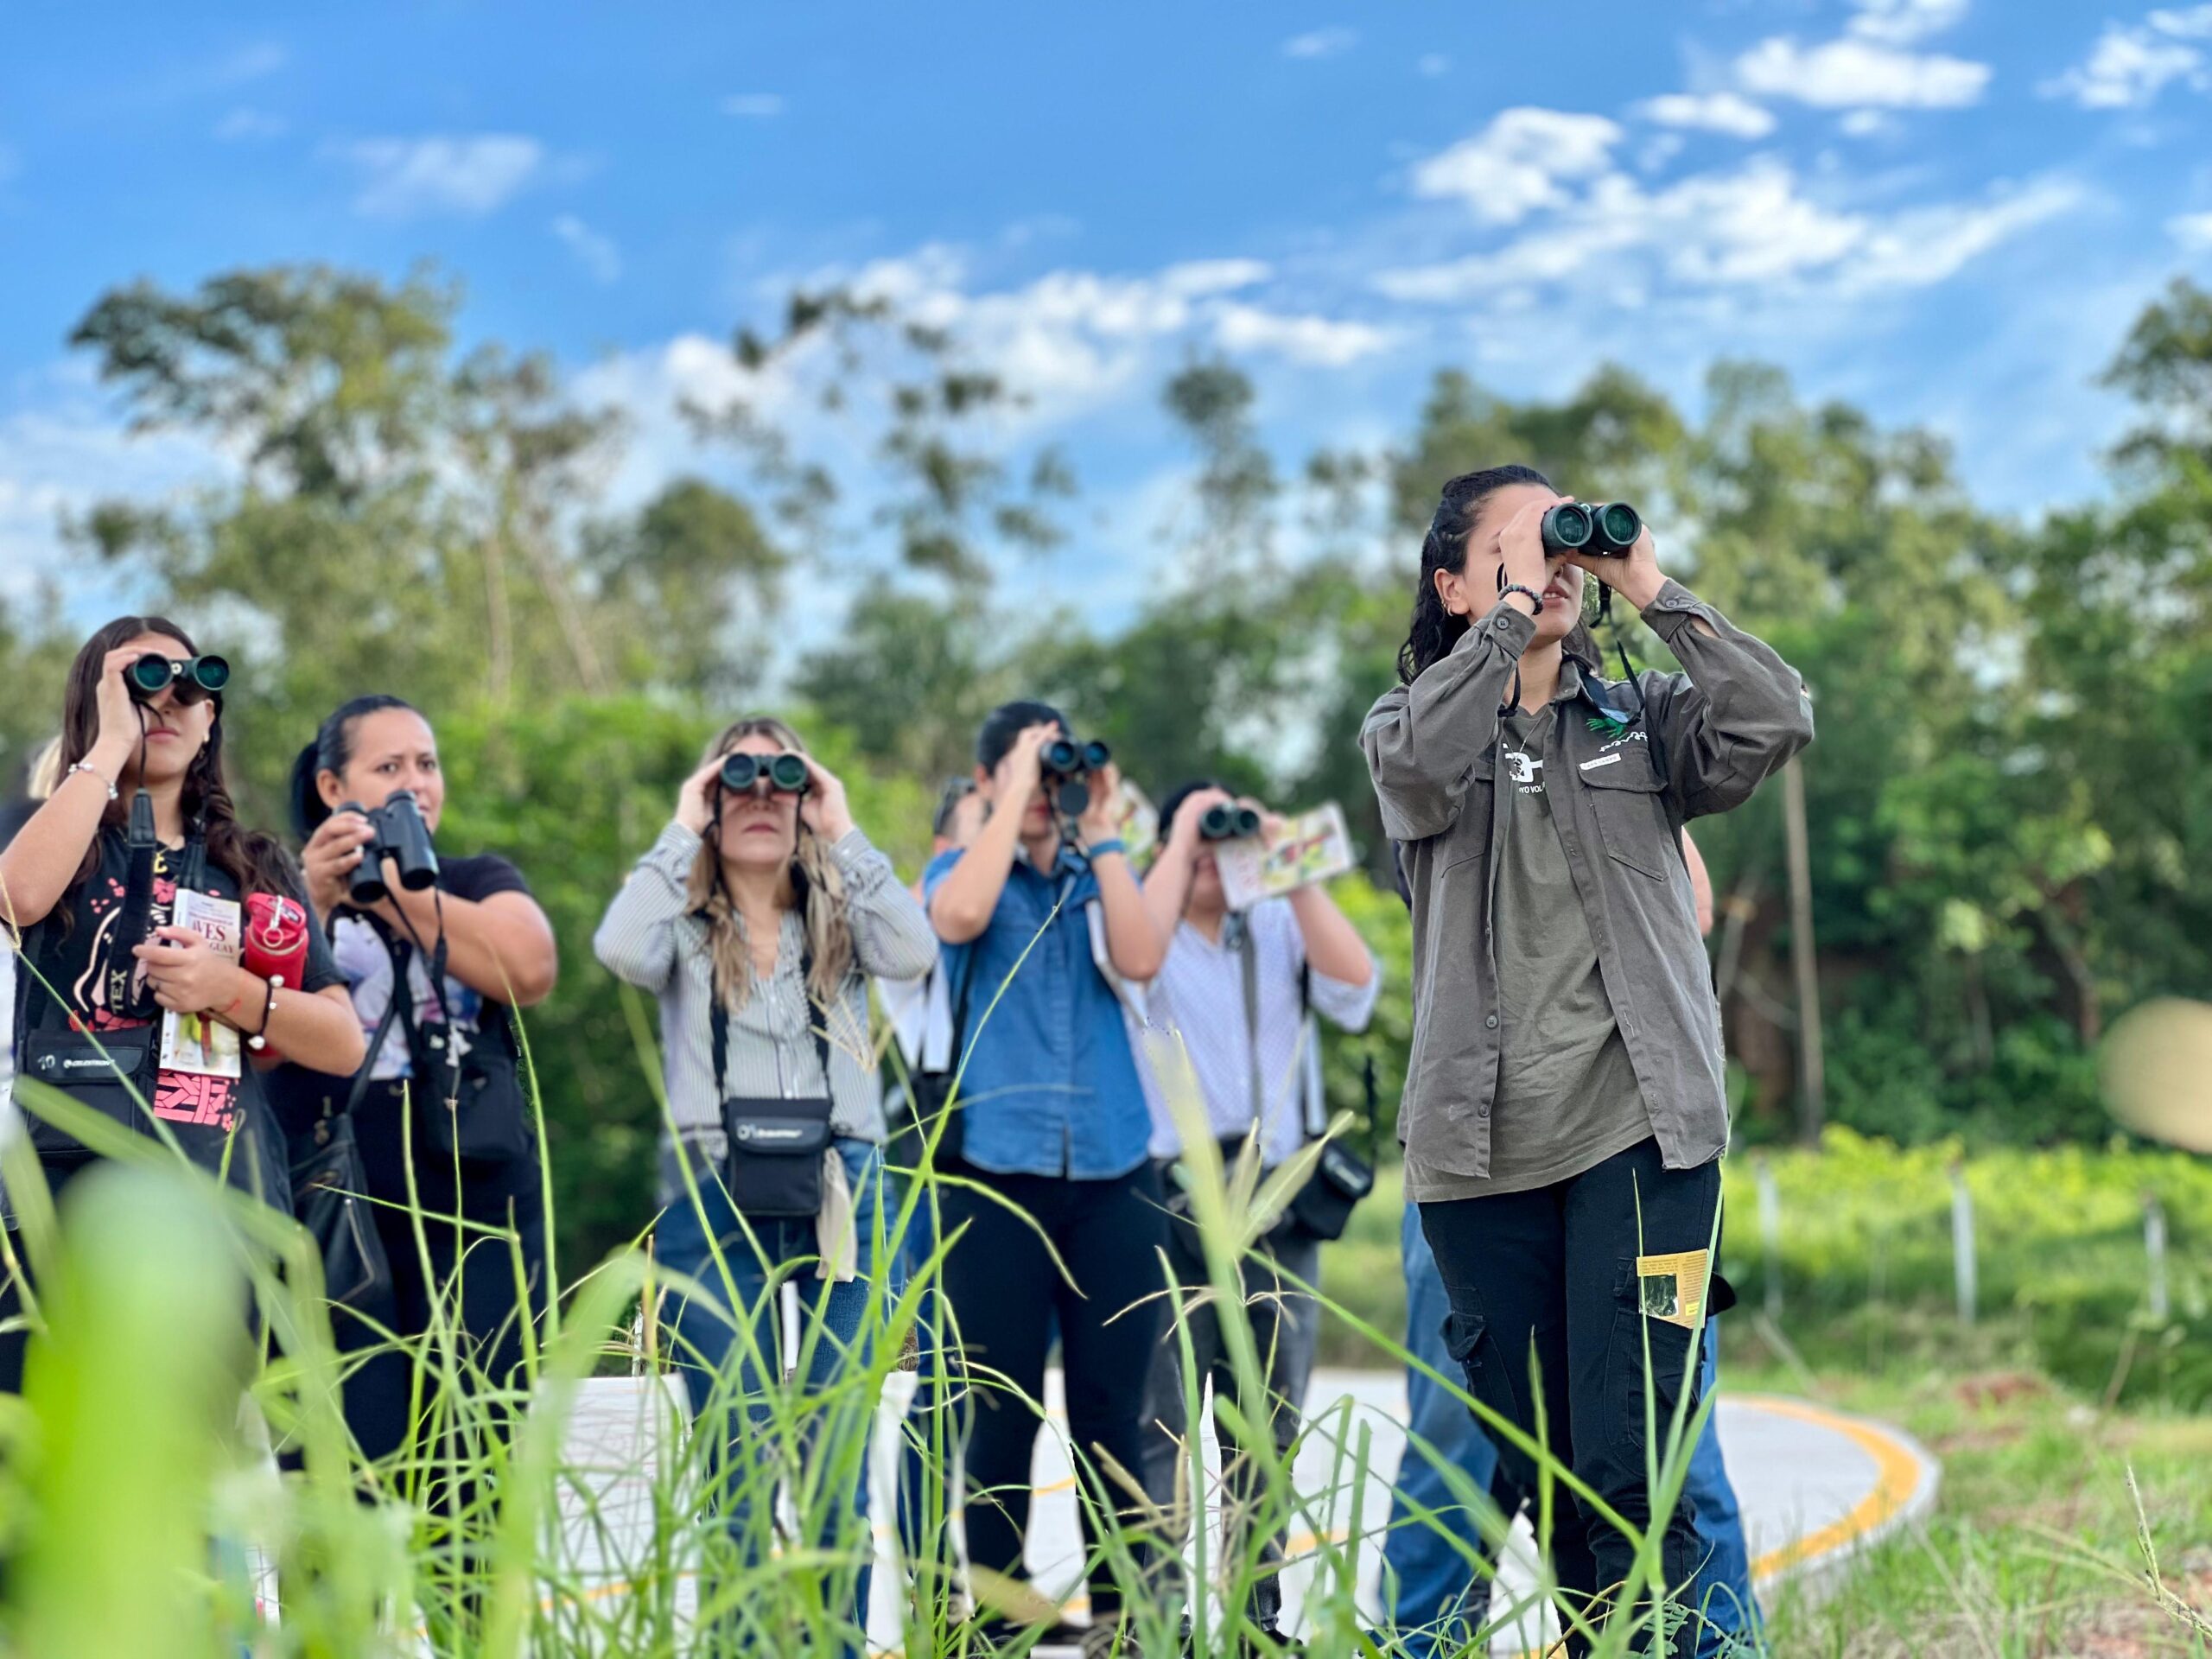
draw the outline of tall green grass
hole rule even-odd
[[[19,1141],[4,1172],[22,1227],[9,1241],[8,1268],[30,1268],[34,1359],[25,1398],[0,1406],[0,1522],[10,1561],[0,1604],[0,1643],[10,1655],[347,1659],[832,1653],[863,1643],[853,1593],[874,1540],[849,1501],[864,1471],[877,1404],[915,1327],[935,1316],[946,1241],[895,1289],[885,1271],[859,1338],[827,1387],[787,1382],[779,1353],[753,1351],[762,1385],[744,1394],[726,1376],[695,1423],[684,1424],[664,1380],[678,1362],[658,1312],[671,1295],[704,1299],[752,1331],[725,1252],[692,1279],[653,1261],[646,1233],[563,1284],[514,1380],[482,1376],[448,1301],[424,1335],[402,1343],[424,1408],[418,1444],[374,1464],[347,1437],[339,1397],[343,1369],[312,1244],[291,1221],[183,1164],[171,1148],[21,1083],[34,1106],[100,1151],[111,1165],[73,1183],[56,1216],[38,1165]],[[1316,1536],[1300,1631],[1317,1654],[1406,1655],[1402,1634],[1374,1635],[1356,1590],[1359,1553],[1389,1522],[1359,1508],[1374,1459],[1371,1442],[1345,1402],[1307,1421],[1288,1451],[1278,1450],[1263,1413],[1226,1408],[1224,1453],[1255,1474],[1243,1500],[1219,1492],[1195,1443],[1185,1451],[1190,1506],[1152,1506],[1128,1471],[1069,1446],[1103,1563],[1127,1597],[1123,1652],[1178,1653],[1186,1613],[1200,1656],[1266,1651],[1244,1615],[1273,1532]],[[1265,1366],[1243,1300],[1242,1268],[1313,1154],[1262,1179],[1250,1155],[1224,1166],[1187,1071],[1171,1067],[1169,1095],[1185,1135],[1205,1284],[1162,1287],[1179,1345],[1198,1300],[1217,1313],[1243,1400],[1264,1398]],[[1643,1649],[1688,1589],[1662,1583],[1658,1539],[1607,1513],[1634,1552],[1621,1618],[1573,1605],[1558,1610],[1601,1656]],[[952,1576],[927,1562],[902,1564],[900,1649],[915,1656],[979,1653]],[[639,1370],[634,1433],[601,1458],[575,1437],[580,1387],[595,1371]],[[920,1502],[940,1522],[956,1515],[963,1495],[948,1479],[961,1413],[1006,1380],[971,1368],[924,1427],[936,1452]],[[1452,1512],[1412,1516],[1486,1572],[1506,1520],[1449,1465]],[[1649,1425],[1651,1512],[1671,1509],[1710,1402]],[[926,1154],[877,1218],[872,1259],[886,1264],[950,1181]],[[1315,1293],[1337,1349],[1379,1368],[1408,1364],[1395,1321],[1381,1321]],[[1538,1462],[1537,1530],[1575,1497],[1598,1503],[1546,1444],[1468,1401],[1495,1437],[1520,1445]],[[708,1446],[733,1437],[751,1450],[734,1474],[747,1519],[734,1534],[709,1490]],[[282,1615],[267,1619],[235,1563],[243,1541],[274,1560]],[[302,1466],[271,1478],[264,1450],[238,1423],[240,1400]],[[1330,1447],[1326,1491],[1300,1491],[1291,1466],[1314,1439]],[[470,1248],[520,1257],[512,1236],[479,1227]],[[659,1088],[643,1008],[632,1002],[647,1086]],[[1226,1509],[1217,1531],[1187,1524],[1202,1499]],[[1335,1494],[1351,1503],[1348,1531],[1327,1524]],[[416,1211],[418,1235],[459,1222]],[[1446,1651],[1487,1654],[1488,1630]],[[269,1340],[249,1340],[248,1307]],[[809,1323],[801,1349],[829,1340]]]

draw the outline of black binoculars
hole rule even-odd
[[[811,777],[803,757],[792,753],[766,755],[736,752],[724,758],[719,777],[723,788],[737,793],[751,792],[763,779],[772,791],[798,795],[806,793]]]
[[[415,893],[434,887],[440,868],[429,831],[413,795],[401,791],[391,795],[382,806],[372,810],[349,801],[338,810],[361,814],[370,823],[375,837],[363,847],[361,859],[349,876],[349,898],[356,907],[372,906],[391,896],[382,868],[387,858],[396,866],[399,886]]]
[[[1217,803],[1206,810],[1199,823],[1199,836],[1203,841],[1214,842],[1251,838],[1259,835],[1262,828],[1261,814],[1249,807],[1234,804]]]
[[[134,698],[144,702],[175,683],[178,702],[190,704],[220,693],[226,687],[231,671],[226,659],[219,655],[202,655],[186,659],[174,659],[150,652],[137,658],[124,671],[124,679]]]
[[[1111,762],[1111,751],[1105,743],[1095,740],[1081,742],[1063,735],[1046,744],[1039,753],[1040,768],[1047,779],[1058,783],[1052,795],[1062,815],[1077,818],[1090,807],[1090,791],[1084,779],[1087,774],[1102,770]]]
[[[1541,534],[1545,552],[1552,556],[1579,552],[1610,556],[1624,556],[1632,548],[1641,532],[1642,520],[1634,507],[1624,503],[1563,503],[1547,510],[1541,519]]]

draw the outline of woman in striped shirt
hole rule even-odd
[[[670,1132],[664,1144],[657,1257],[668,1269],[697,1281],[697,1294],[679,1295],[665,1332],[709,1446],[710,1501],[724,1516],[742,1562],[765,1559],[780,1459],[770,1392],[784,1352],[774,1316],[783,1282],[797,1280],[804,1309],[799,1360],[808,1391],[821,1391],[864,1357],[858,1343],[874,1282],[883,1122],[868,1024],[867,977],[916,978],[934,965],[936,941],[920,906],[852,821],[842,785],[780,721],[753,717],[726,728],[682,788],[677,813],[612,903],[594,941],[597,956],[615,976],[658,996]],[[866,1451],[874,1401],[842,1396],[830,1410],[802,1413],[807,1470],[792,1498],[819,1547],[836,1551],[855,1579],[848,1648],[857,1649],[868,1599]],[[710,1588],[701,1612],[753,1643],[779,1646],[790,1632],[747,1630],[743,1606],[719,1605]],[[826,1115],[830,1138],[822,1157],[761,1154],[781,1138],[810,1146],[800,1128]]]

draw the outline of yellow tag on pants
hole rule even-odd
[[[1638,1256],[1637,1262],[1641,1309],[1644,1315],[1694,1330],[1701,1322],[1707,1291],[1710,1252],[1700,1250]]]

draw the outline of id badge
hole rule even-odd
[[[1706,1302],[1710,1252],[1702,1250],[1637,1256],[1636,1264],[1640,1308],[1643,1315],[1694,1331],[1701,1323]]]

